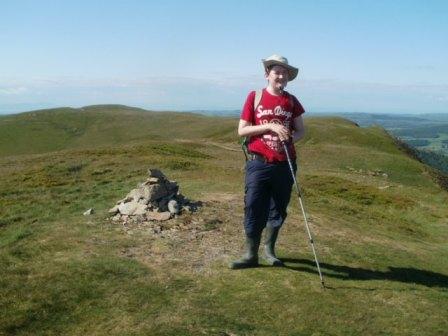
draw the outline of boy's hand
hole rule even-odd
[[[271,123],[273,124],[269,124],[270,128],[270,130],[278,135],[281,141],[287,141],[289,140],[291,136],[290,132],[285,126],[278,124]]]

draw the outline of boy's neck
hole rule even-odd
[[[269,84],[266,88],[266,89],[270,94],[275,96],[279,96],[283,95],[284,90],[277,89],[272,87]]]

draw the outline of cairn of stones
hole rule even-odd
[[[149,221],[166,221],[182,213],[195,211],[195,205],[180,194],[178,184],[174,181],[169,181],[163,173],[157,169],[148,169],[149,176],[145,182],[138,184],[136,189],[131,190],[124,199],[119,200],[114,207],[108,211],[113,217],[113,221],[121,221],[125,222],[132,221],[144,222]]]

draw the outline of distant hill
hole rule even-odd
[[[401,114],[382,114],[360,113],[337,113],[335,114],[351,120],[363,127],[367,127],[377,125],[384,128],[395,137],[413,148],[414,156],[427,164],[448,174],[448,113],[430,114],[409,114],[405,115]]]
[[[79,108],[63,108],[39,110],[12,115],[0,116],[0,156],[23,154],[41,153],[71,148],[89,148],[104,145],[114,145],[126,143],[143,139],[154,140],[178,138],[191,139],[213,139],[218,137],[222,139],[234,138],[236,130],[236,121],[224,118],[218,119],[196,113],[164,112],[158,112],[120,105],[96,105]]]
[[[448,123],[448,113],[444,114],[398,114],[376,113],[359,113],[355,112],[351,113],[345,112],[336,112],[334,113],[320,113],[315,115],[328,116],[332,116],[330,115],[338,116],[352,120],[361,126],[365,127],[368,126],[379,125],[387,129],[398,129],[422,127],[430,127]]]
[[[238,141],[236,133],[239,111],[230,111],[159,112],[121,105],[95,105],[79,108],[65,107],[32,111],[12,115],[0,116],[0,156],[42,153],[67,149],[83,149],[117,145],[143,141],[154,141],[175,139],[213,141]],[[438,137],[438,132],[448,132],[447,125],[439,115],[426,119],[422,116],[354,113],[342,113],[338,116],[351,120],[364,127],[379,125],[399,136],[409,136],[413,134],[415,138],[429,136]],[[448,173],[448,159],[437,153],[427,151],[419,153],[417,149],[415,157],[440,170]],[[417,143],[412,137],[408,139],[408,145],[431,145],[431,141]],[[442,138],[439,146],[446,146]],[[307,118],[313,119],[312,113]]]
[[[239,117],[241,114],[241,110],[193,110],[187,112],[197,113],[210,116],[230,117]]]

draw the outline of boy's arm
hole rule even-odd
[[[246,120],[240,119],[238,129],[238,135],[242,137],[246,137],[266,133],[270,131],[276,133],[279,137],[281,141],[290,139],[290,134],[287,128],[279,124],[269,123],[261,125],[254,125]]]
[[[300,115],[294,119],[293,122],[293,126],[294,130],[292,136],[293,143],[294,142],[296,142],[303,138],[304,134],[305,134],[305,130],[302,116]]]

